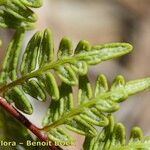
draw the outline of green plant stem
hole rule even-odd
[[[79,114],[84,111],[84,109],[92,107],[94,105],[99,101],[104,99],[105,95],[102,95],[101,98],[93,98],[88,102],[79,106],[79,107],[73,109],[69,112],[65,114],[57,121],[56,121],[49,125],[42,128],[43,131],[48,131],[52,128],[54,128],[65,123],[67,121],[69,120],[67,119],[71,119],[70,118],[75,116]],[[109,95],[108,93],[107,97]]]
[[[85,54],[80,54],[78,55],[70,56],[66,57],[68,56],[61,58],[63,59],[59,59],[53,62],[48,63],[43,66],[40,68],[32,72],[25,75],[20,78],[19,78],[16,80],[9,83],[8,84],[1,87],[0,88],[0,93],[2,93],[8,90],[8,89],[20,84],[24,82],[25,81],[26,81],[31,78],[38,76],[44,72],[45,72],[51,69],[54,69],[62,65],[69,63],[69,64],[79,61],[86,61],[85,58]],[[95,53],[99,53],[99,51],[95,51],[97,52],[91,52],[90,56],[91,55],[92,58],[92,55],[95,55]],[[121,54],[117,56],[114,56],[114,58],[123,55]],[[112,58],[107,58],[109,59],[103,60],[101,61],[105,61]],[[130,52],[130,50],[126,52],[126,53]],[[100,61],[99,62],[100,64]]]
[[[6,85],[2,86],[0,89],[0,93],[2,93],[15,86],[21,84],[31,78],[38,76],[44,72],[49,70],[52,69],[56,68],[57,67],[66,63],[72,62],[77,59],[76,57],[74,58],[70,57],[72,58],[69,57],[68,59],[66,58],[67,59],[62,59],[55,62],[49,63],[38,69],[32,72],[25,75],[20,78],[18,78],[18,79],[11,82]]]
[[[46,142],[48,141],[48,137],[46,133],[42,131],[41,130],[41,129],[37,127],[32,123],[24,116],[18,111],[10,104],[4,99],[0,97],[0,106],[4,108],[5,112],[6,111],[16,119],[28,129],[35,135],[36,135],[39,140],[43,142],[43,141]],[[56,146],[53,144],[50,147],[49,145],[49,149],[52,150],[63,150],[60,147]]]

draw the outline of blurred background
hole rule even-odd
[[[150,8],[150,0],[83,0],[44,0],[44,4],[42,8],[36,10],[39,19],[37,23],[36,30],[31,32],[28,32],[26,38],[26,43],[33,33],[37,30],[42,30],[48,26],[53,32],[54,39],[55,43],[55,50],[57,51],[60,41],[63,36],[68,36],[74,41],[74,46],[82,39],[89,41],[92,45],[97,44],[112,42],[127,42],[131,43],[134,47],[134,51],[130,54],[120,58],[106,62],[95,67],[91,67],[89,74],[90,79],[94,82],[95,79],[98,74],[103,73],[107,76],[111,84],[113,79],[116,75],[120,74],[124,76],[126,80],[130,80],[150,76]],[[150,134],[150,126],[149,128],[150,120],[150,92],[145,92],[130,98],[122,104],[121,110],[116,113],[115,112],[116,120],[124,123],[128,133],[133,126],[140,126],[144,130],[144,134],[146,135]],[[0,52],[0,64],[4,56],[4,52],[6,47],[12,36],[13,31],[9,30],[0,30],[0,37],[3,41],[3,46]],[[34,104],[39,106],[44,115],[45,105],[41,106],[41,104]],[[30,119],[36,122],[36,118],[32,116]],[[80,143],[73,149],[78,150]],[[81,142],[83,140],[78,140]]]

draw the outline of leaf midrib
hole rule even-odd
[[[111,95],[111,91],[110,91],[106,93],[104,93],[102,94],[97,97],[93,97],[90,99],[89,100],[89,101],[83,104],[79,105],[75,108],[72,108],[69,112],[64,114],[65,115],[60,116],[62,117],[60,118],[49,125],[45,126],[42,130],[47,131],[51,129],[52,128],[54,128],[65,123],[69,119],[81,113],[81,112],[85,112],[83,111],[85,110],[83,109],[92,107],[97,104],[98,101],[103,101],[107,100],[107,98]]]
[[[55,68],[66,63],[74,62],[79,61],[87,61],[83,59],[85,58],[86,53],[90,53],[90,55],[88,56],[94,55],[98,53],[99,53],[100,50],[91,50],[93,51],[84,52],[84,55],[83,53],[79,53],[79,54],[67,57],[64,57],[61,59],[56,60],[56,61],[45,64],[44,66],[36,70],[25,75],[20,78],[18,78],[18,79],[11,82],[5,85],[0,88],[0,94],[3,93],[9,89],[17,85],[21,84],[25,81],[29,79],[37,76],[42,74],[42,73]],[[123,51],[125,52],[121,54],[118,54],[115,56],[112,57],[114,58],[121,55],[125,54],[129,52],[129,50],[125,50],[127,51]],[[99,62],[99,64],[102,60],[99,58],[100,59]],[[109,59],[111,59],[110,57]],[[103,61],[105,61],[104,59]]]
[[[70,58],[66,58],[64,59],[58,60],[55,62],[48,63],[46,64],[42,67],[36,70],[25,75],[20,78],[18,78],[18,79],[11,82],[5,85],[0,88],[0,93],[4,93],[5,92],[9,89],[17,85],[21,84],[27,80],[31,78],[35,77],[42,74],[44,72],[48,71],[49,69],[53,69],[63,64],[68,63],[72,61],[75,61],[76,59],[76,57],[70,57],[72,58],[68,57]]]

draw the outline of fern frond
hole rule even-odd
[[[42,5],[42,1],[40,0],[0,0],[0,27],[7,28],[15,28],[13,29],[22,28],[20,27],[24,28],[29,29],[33,28],[34,24],[37,20],[37,16],[35,14],[29,7],[40,7]]]
[[[58,100],[60,96],[59,91],[58,85],[54,76],[53,72],[55,72],[65,84],[72,85],[78,84],[78,76],[87,74],[88,66],[91,65],[95,65],[101,62],[117,57],[121,56],[128,53],[132,50],[132,45],[125,43],[119,43],[105,44],[96,46],[92,46],[86,41],[80,41],[74,52],[73,50],[71,40],[68,38],[63,38],[60,44],[56,61],[54,57],[52,34],[47,28],[44,32],[36,32],[29,42],[24,53],[21,59],[19,54],[20,54],[22,47],[23,40],[24,34],[24,29],[18,29],[15,34],[13,39],[9,45],[7,51],[2,68],[2,71],[0,75],[0,81],[1,85],[0,92],[4,94],[6,99],[10,102],[14,102],[16,107],[27,114],[31,114],[33,110],[31,105],[26,95],[28,94],[36,99],[41,101],[45,101],[47,93],[54,99],[52,100]],[[22,60],[20,65],[18,65],[20,60]]]
[[[141,129],[138,127],[134,127],[131,131],[130,138],[128,142],[126,139],[126,134],[124,125],[121,123],[115,123],[113,118],[110,114],[108,118],[109,119],[109,123],[108,126],[104,127],[100,133],[97,136],[93,137],[86,137],[83,145],[83,149],[86,150],[133,150],[142,149],[149,150],[150,148],[150,139],[149,137],[143,138],[143,134]]]
[[[73,94],[71,86],[64,83],[60,86],[60,99],[57,101],[52,101],[45,117],[43,121],[43,126],[44,126],[43,130],[48,131],[50,140],[54,140],[55,139],[51,137],[51,130],[53,130],[53,128],[58,128],[58,127],[63,125],[63,127],[75,132],[79,134],[85,135],[91,137],[93,137],[97,135],[97,131],[95,127],[95,126],[104,127],[108,125],[109,121],[107,117],[107,114],[112,113],[118,110],[119,108],[119,103],[127,99],[128,97],[129,96],[137,93],[147,89],[150,87],[150,78],[141,79],[141,80],[130,81],[126,83],[123,77],[121,76],[117,76],[114,80],[112,85],[109,90],[106,77],[103,75],[99,75],[97,79],[95,84],[95,88],[93,92],[92,91],[91,85],[86,75],[84,76],[80,76],[79,78],[78,101],[78,105],[74,106]],[[58,135],[57,138],[59,137]]]
[[[85,140],[83,146],[83,150],[121,150],[150,149],[150,137],[144,138],[143,140],[143,134],[140,128],[136,127],[132,129],[129,141],[127,143],[125,128],[121,123],[115,123],[111,113],[116,112],[120,107],[120,103],[126,100],[130,96],[150,88],[150,77],[138,80],[126,82],[123,76],[120,75],[115,78],[111,86],[109,88],[105,75],[102,74],[98,76],[93,90],[87,75],[88,69],[90,65],[95,65],[107,60],[122,56],[132,51],[132,46],[127,43],[112,43],[92,46],[88,41],[81,40],[74,50],[71,39],[65,36],[60,43],[56,58],[55,59],[53,39],[51,31],[47,29],[44,31],[39,31],[35,33],[28,43],[23,54],[21,54],[22,50],[25,31],[33,28],[37,18],[36,14],[32,10],[32,8],[39,8],[42,4],[42,0],[0,0],[0,27],[5,28],[12,28],[16,31],[14,36],[7,49],[0,75],[0,93],[5,99],[1,99],[1,105],[4,109],[0,108],[0,141],[16,141],[18,145],[10,148],[13,149],[46,150],[52,147],[52,149],[58,149],[54,142],[68,146],[73,144],[74,140],[67,130],[72,131],[85,136]],[[21,111],[27,114],[32,114],[33,109],[29,99],[30,96],[39,101],[43,102],[50,98],[51,98],[50,105],[43,120],[43,128],[39,128],[35,126],[10,104],[12,104]],[[33,138],[29,132],[28,129],[36,135],[41,141],[52,142],[49,148],[37,146],[28,147],[26,144],[27,140],[38,142],[38,139]],[[73,88],[74,85],[78,86],[77,95],[77,101],[73,100],[75,99]],[[56,81],[59,76],[60,82]],[[4,150],[6,148],[1,146]]]

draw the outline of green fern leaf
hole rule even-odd
[[[56,70],[55,68],[56,72],[61,79],[63,81],[68,84],[72,85],[76,85],[78,82],[76,75],[72,68],[69,66],[59,66],[61,67],[57,67]]]
[[[21,47],[22,49],[22,45],[24,37],[24,31],[22,28],[21,30],[17,30],[16,34],[14,35],[13,39],[9,45],[7,49],[6,55],[2,66],[2,71],[0,75],[0,85],[6,83],[6,79],[9,77],[12,80],[16,80],[17,78],[17,74],[16,69],[18,65],[18,59],[20,52]]]
[[[42,87],[38,84],[40,83],[36,83],[38,82],[34,80],[30,80],[30,81],[25,84],[24,84],[22,88],[24,92],[36,99],[40,101],[45,101],[46,99],[46,95],[44,90],[42,89],[44,88],[40,88]]]
[[[56,143],[61,143],[65,145],[63,146],[67,146],[72,144],[73,142],[73,141],[72,137],[67,134],[62,128],[56,128],[52,129],[52,130],[48,132],[48,136],[50,140]]]
[[[103,150],[132,150],[143,149],[148,150],[150,146],[150,141],[148,137],[144,139],[143,138],[143,134],[141,129],[137,127],[134,127],[131,132],[130,138],[128,144],[126,138],[125,127],[120,123],[114,123],[114,120],[112,116],[108,116],[109,120],[109,125],[103,128],[103,129],[98,135],[94,137],[90,137],[88,136],[86,137],[83,145],[83,149],[86,150],[98,150],[96,149]]]
[[[126,54],[132,50],[132,46],[126,43],[106,44],[92,47],[87,41],[80,41],[73,53],[72,43],[70,39],[65,37],[61,40],[58,52],[57,53],[57,60],[54,59],[54,52],[52,35],[51,31],[47,29],[43,32],[36,32],[28,43],[28,44],[21,59],[19,53],[20,54],[22,47],[23,37],[24,31],[22,28],[21,30],[17,30],[15,35],[8,47],[8,48],[0,76],[0,81],[1,85],[0,92],[4,94],[6,99],[10,102],[15,102],[16,107],[27,114],[31,114],[33,110],[31,105],[28,99],[26,94],[31,96],[40,101],[44,101],[48,98],[47,93],[51,96],[53,100],[58,100],[60,96],[57,82],[53,73],[55,72],[60,78],[63,82],[69,85],[74,85],[78,84],[78,77],[79,75],[80,89],[79,100],[85,96],[86,96],[86,90],[90,90],[87,82],[87,87],[82,86],[81,83],[84,79],[81,75],[87,74],[88,69],[88,65],[92,64],[96,64],[103,61]],[[20,59],[23,60],[19,66]],[[21,98],[19,101],[18,99],[20,94]],[[90,63],[92,59],[94,63]],[[87,95],[87,99],[90,97]]]
[[[53,100],[58,100],[59,98],[59,91],[57,83],[53,74],[49,72],[48,73],[44,73],[46,74],[42,76],[39,80],[39,81],[47,91],[49,93],[50,93],[51,96]]]
[[[65,113],[70,111],[73,107],[73,95],[71,87],[64,83],[61,83],[63,84],[59,87],[60,91],[59,89],[60,93],[60,97],[59,102],[57,101],[52,101],[49,108],[48,109],[47,113],[43,121],[43,126],[44,126],[53,122],[59,119],[61,115],[62,116]]]
[[[103,75],[99,75],[96,81],[94,94],[92,94],[92,91],[91,86],[87,77],[88,76],[85,76],[79,77],[79,81],[78,98],[79,99],[78,104],[76,107],[72,104],[73,102],[73,97],[71,87],[70,85],[66,85],[62,88],[59,90],[61,95],[59,100],[57,101],[52,101],[49,108],[47,113],[43,122],[44,127],[43,130],[48,131],[49,131],[54,128],[58,127],[62,125],[66,128],[70,130],[86,136],[92,137],[96,136],[97,132],[95,128],[95,126],[104,127],[108,125],[109,121],[107,115],[108,114],[117,111],[119,108],[119,103],[127,99],[129,95],[133,95],[133,91],[131,94],[131,87],[133,88],[134,92],[134,94],[140,92],[141,92],[141,86],[137,91],[137,87],[135,92],[134,87],[135,89],[134,84],[136,86],[141,84],[142,85],[142,89],[148,89],[150,86],[150,78],[141,79],[141,80],[130,81],[126,83],[125,82],[124,78],[121,76],[117,76],[114,80],[110,90],[108,90],[107,80],[105,76]],[[118,124],[116,131],[119,131],[121,127],[123,129],[122,125]],[[119,138],[121,136],[117,137],[117,132],[114,136],[114,139]],[[65,98],[66,105],[62,104],[62,100],[64,100]],[[68,108],[67,106],[70,106],[70,101],[72,105],[73,106]],[[70,94],[71,98],[70,100],[69,96]],[[114,141],[112,140],[108,140],[112,142]],[[146,82],[143,81],[145,80]],[[66,107],[61,107],[64,106]]]
[[[17,79],[18,78],[17,73],[18,64],[19,58],[18,60],[20,53],[20,49],[21,51],[24,35],[24,31],[22,28],[21,30],[19,29],[14,36],[13,40],[12,41],[9,45],[7,49],[7,51],[5,59],[2,67],[2,71],[0,77],[0,84],[7,84],[5,83],[9,80],[13,81]],[[5,96],[9,102],[15,101],[15,106],[24,112],[25,112],[29,114],[33,113],[32,112],[32,107],[27,97],[22,90],[20,86],[16,86],[18,87],[13,88],[6,93],[5,92]]]
[[[84,135],[95,136],[97,133],[96,129],[90,124],[88,123],[80,117],[79,116],[75,116],[74,118],[67,122],[67,126],[66,127],[70,130],[82,135]]]
[[[87,109],[82,113],[80,115],[81,118],[86,121],[90,124],[97,125],[95,126],[100,126],[100,127],[108,125],[108,120],[106,116],[102,113],[100,113],[100,111],[98,109],[94,108],[90,109]]]
[[[38,8],[36,7],[41,7],[42,5],[42,0],[21,0],[24,4],[28,6]]]
[[[91,84],[90,84],[87,76],[86,75],[84,76],[80,76],[79,79],[79,87],[78,98],[78,102],[79,104],[83,104],[87,102],[88,100],[89,102],[89,100],[92,96],[92,91]]]
[[[15,34],[7,49],[0,76],[0,94],[6,99],[8,103],[12,103],[21,111],[27,114],[32,114],[33,110],[28,95],[39,101],[43,102],[50,98],[51,100],[48,110],[43,120],[43,127],[41,131],[46,132],[50,141],[68,146],[68,143],[72,144],[73,140],[71,136],[66,132],[69,130],[85,136],[85,140],[83,145],[83,149],[88,150],[121,150],[150,149],[150,137],[143,138],[143,134],[141,129],[137,127],[133,128],[128,142],[127,143],[125,128],[122,123],[115,123],[113,117],[109,114],[116,111],[120,108],[119,104],[124,101],[130,96],[150,88],[150,78],[143,79],[126,82],[123,76],[120,75],[115,78],[111,86],[109,87],[105,75],[98,75],[94,90],[93,90],[87,75],[88,69],[90,65],[95,65],[104,61],[118,57],[127,54],[132,50],[132,45],[125,43],[112,43],[93,46],[87,41],[81,39],[74,51],[71,39],[67,37],[63,38],[60,43],[56,58],[55,59],[53,39],[51,31],[47,28],[44,32],[40,31],[36,32],[29,41],[22,56],[21,53],[25,31],[33,28],[37,18],[36,14],[32,10],[31,8],[39,8],[42,4],[42,0],[0,0],[0,27],[5,28],[11,28],[16,29]],[[3,127],[3,133],[0,139],[5,141],[14,140],[17,142],[17,147],[13,147],[12,149],[31,149],[29,150],[41,149],[45,150],[49,148],[46,147],[27,147],[25,144],[21,146],[19,142],[25,142],[26,140],[37,141],[37,139],[33,140],[33,139],[25,127],[24,127],[10,116],[4,110],[0,109],[0,132]],[[78,85],[77,96],[73,95],[73,86]],[[99,127],[103,127],[103,129],[98,134]],[[57,76],[60,78],[60,82],[57,81]],[[77,101],[73,100],[75,96]],[[20,130],[18,131],[18,126]]]
[[[40,7],[42,4],[41,0],[27,1],[29,0],[1,0],[0,3],[0,9],[1,7],[0,14],[0,18],[1,22],[0,23],[0,27],[7,28],[14,28],[16,29],[21,27],[24,28],[29,29],[33,28],[34,24],[37,20],[37,17],[33,11],[29,8],[27,7]]]

